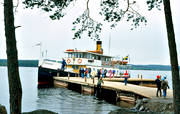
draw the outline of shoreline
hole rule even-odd
[[[119,110],[109,112],[109,114],[117,114],[121,113],[126,114],[174,114],[173,109],[173,98],[169,98],[157,97],[158,98],[148,99],[137,100],[136,105],[132,108],[127,108],[117,109]]]

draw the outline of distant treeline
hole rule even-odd
[[[24,67],[38,67],[38,60],[19,60],[18,63],[19,61],[19,66]],[[0,59],[0,66],[7,66],[7,60],[5,59]]]
[[[131,65],[130,68],[132,70],[167,70],[165,71],[169,70],[167,71],[171,70],[171,66],[169,65]]]
[[[135,65],[131,64],[129,69],[132,70],[171,70],[171,66],[169,65]],[[38,60],[19,60],[19,66],[22,67],[38,67]],[[0,59],[0,66],[7,66],[7,60],[5,59]]]

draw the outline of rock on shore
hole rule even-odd
[[[173,111],[173,99],[171,98],[166,98],[166,99],[159,97],[151,99],[150,100],[148,99],[137,100],[136,103],[136,104],[133,108],[129,109],[126,108],[125,110],[125,108],[119,109],[115,111],[112,111],[108,114],[174,114]]]
[[[40,109],[38,110],[37,110],[30,112],[24,112],[21,114],[59,114],[48,110]]]

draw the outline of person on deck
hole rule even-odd
[[[109,77],[111,80],[112,71],[110,68],[109,73]]]
[[[86,68],[85,73],[86,73],[86,77],[89,78],[88,68]]]
[[[104,73],[104,78],[106,78],[107,70],[105,68]]]
[[[89,68],[88,71],[89,77],[91,77],[91,68]]]
[[[81,73],[81,77],[84,78],[84,70],[85,72],[84,68],[82,68]]]
[[[101,73],[101,72],[98,68],[97,77],[98,75],[98,79],[100,79]]]
[[[157,90],[156,95],[158,98],[158,93],[160,93],[160,98],[161,96],[161,84],[160,75],[157,75],[157,80],[156,78],[155,82],[157,86]]]
[[[82,70],[80,66],[79,73],[80,78],[81,76],[81,74]]]
[[[104,69],[102,68],[101,70],[102,78],[104,78]]]
[[[91,76],[92,79],[95,78],[96,75],[97,77],[97,73],[94,69],[91,73],[92,78]]]
[[[64,58],[62,58],[62,63],[61,70],[64,71],[66,64],[66,62]]]
[[[161,87],[163,90],[163,97],[166,98],[167,92],[167,87],[169,90],[168,79],[167,81],[166,76],[164,76],[161,83]]]
[[[115,71],[115,70],[113,70],[113,77],[114,79]]]

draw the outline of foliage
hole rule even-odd
[[[133,28],[137,28],[141,23],[145,23],[146,26],[147,21],[145,17],[139,14],[133,7],[136,3],[137,2],[133,0],[102,0],[100,4],[101,10],[99,13],[104,19],[104,21],[110,22],[112,23],[110,27],[112,28],[116,27],[117,23],[123,19],[126,18],[126,21],[130,21],[132,24],[131,31]],[[87,7],[83,13],[83,14],[78,17],[73,23],[74,24],[74,28],[71,30],[74,32],[74,36],[73,39],[80,39],[82,34],[86,31],[88,35],[86,35],[92,39],[99,40],[99,35],[101,32],[103,25],[102,27],[102,23],[96,21],[90,17],[90,10],[88,6],[89,4],[89,0],[87,0]],[[53,20],[61,19],[66,13],[65,14],[65,10],[72,2],[77,0],[26,0],[22,3],[24,3],[26,8],[30,8],[33,9],[34,7],[41,8],[43,11],[51,13],[50,14],[50,18]],[[156,4],[156,7],[160,6],[157,4],[162,2],[162,0],[147,0],[147,4],[149,5],[149,10],[150,8],[152,9]],[[120,1],[122,2],[126,2],[126,9],[121,8],[120,3]]]
[[[127,21],[132,21],[132,26],[131,31],[133,28],[137,28],[140,24],[141,23],[145,23],[146,25],[147,21],[145,17],[140,15],[134,8],[133,10],[133,5],[137,4],[136,3],[136,1],[129,2],[131,1],[127,0],[123,1],[126,2],[126,8],[120,8],[120,1],[123,2],[120,0],[103,0],[101,3],[101,11],[100,13],[103,17],[104,15],[104,21],[112,22],[111,28],[115,27],[119,21],[121,21],[125,16],[127,19]]]
[[[26,0],[22,3],[26,5],[26,8],[30,8],[32,9],[36,6],[38,8],[40,8],[46,12],[50,12],[51,13],[50,16],[51,19],[54,20],[58,19],[58,20],[62,18],[65,14],[64,9],[68,7],[73,0],[46,0],[48,1],[44,0]]]
[[[95,21],[91,18],[89,16],[89,10],[85,10],[81,16],[76,19],[76,20],[72,23],[77,26],[74,27],[79,26],[80,26],[80,29],[79,29],[75,32],[73,40],[74,39],[78,38],[80,39],[82,34],[83,34],[84,31],[87,31],[88,33],[88,37],[90,37],[92,39],[99,39],[99,34],[97,34],[101,32],[101,30],[102,24]]]
[[[162,2],[162,0],[147,0],[148,10],[152,10],[154,7],[158,9],[158,10],[162,10],[160,8],[160,6]]]

